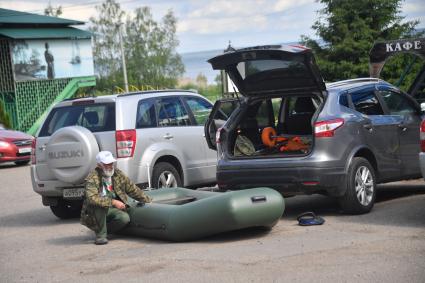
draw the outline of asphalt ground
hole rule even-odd
[[[0,186],[2,194],[0,202],[0,282],[303,282],[425,282],[425,182],[421,180],[409,181],[380,185],[376,204],[372,212],[366,215],[354,216],[340,214],[336,200],[319,195],[294,197],[285,199],[286,209],[278,224],[271,230],[251,229],[222,234],[192,242],[176,243],[126,236],[114,236],[106,246],[97,246],[93,244],[94,235],[76,219],[66,221],[57,219],[48,208],[41,205],[41,197],[32,190],[29,165],[18,167],[8,164],[0,164]],[[304,227],[297,225],[296,216],[304,211],[313,211],[327,221],[321,226]]]

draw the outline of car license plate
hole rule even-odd
[[[26,153],[30,153],[31,152],[31,148],[29,147],[25,148],[19,148],[18,151],[20,154]]]
[[[66,198],[81,198],[84,194],[85,189],[83,188],[78,188],[76,189],[64,189],[63,192],[63,197]]]

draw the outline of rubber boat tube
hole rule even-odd
[[[166,188],[145,192],[153,198],[153,202],[143,205],[139,204],[128,209],[130,220],[128,227],[122,232],[126,234],[172,241],[184,241],[197,239],[223,232],[252,227],[264,227],[271,228],[277,223],[284,211],[284,200],[280,193],[270,188],[258,188],[220,193],[221,192],[198,191],[181,188]]]

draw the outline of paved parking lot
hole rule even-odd
[[[106,246],[93,246],[93,234],[79,223],[77,219],[68,221],[58,220],[41,202],[41,197],[32,191],[29,166],[17,167],[4,164],[0,166],[0,184],[2,195],[0,202],[0,282],[184,282],[388,282],[425,282],[425,184],[422,180],[394,183],[380,186],[377,204],[370,214],[358,216],[340,215],[335,200],[320,196],[303,196],[286,199],[286,210],[278,224],[270,231],[252,229],[224,234],[193,242],[183,243],[172,243],[133,237],[116,237]],[[326,219],[326,223],[321,226],[301,227],[296,224],[296,217],[299,213],[312,210]]]

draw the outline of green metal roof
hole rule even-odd
[[[58,38],[90,38],[92,33],[74,28],[69,27],[59,28],[0,28],[0,37],[5,37],[15,39],[35,39]]]
[[[84,22],[66,19],[55,17],[41,15],[18,11],[14,10],[4,9],[0,8],[0,26],[18,24],[53,25],[79,25],[84,24]]]

